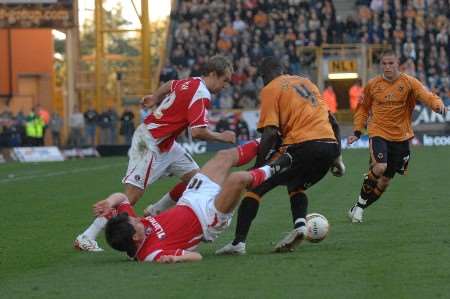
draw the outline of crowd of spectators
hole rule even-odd
[[[232,79],[233,85],[223,90],[215,99],[213,106],[217,108],[256,108],[257,94],[263,83],[256,75],[256,64],[262,56],[271,55],[280,56],[290,73],[307,74],[315,62],[313,55],[297,55],[299,47],[339,43],[387,44],[395,49],[401,58],[402,70],[415,76],[444,98],[448,97],[449,75],[449,0],[358,0],[355,4],[355,13],[344,20],[336,16],[335,6],[331,0],[188,0],[180,1],[173,17],[172,47],[171,54],[162,71],[161,80],[165,81],[176,78],[200,75],[202,66],[206,57],[218,54],[226,55],[235,62],[235,72]]]
[[[21,111],[14,115],[6,105],[0,112],[0,147],[41,146],[51,144],[60,147],[74,148],[91,147],[98,145],[107,145],[130,144],[135,127],[135,117],[133,112],[129,108],[125,107],[122,114],[119,116],[114,108],[110,107],[99,113],[91,106],[82,113],[76,105],[68,119],[68,132],[66,140],[62,140],[63,120],[61,116],[55,111],[50,114],[44,109],[39,106],[33,107],[29,113],[25,113]],[[46,135],[50,136],[50,140],[46,143],[44,142]],[[119,141],[119,136],[124,137]]]

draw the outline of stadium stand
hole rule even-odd
[[[329,0],[243,0],[237,1],[190,0],[180,1],[173,17],[173,34],[171,55],[161,79],[199,75],[205,57],[219,53],[232,58],[235,62],[235,73],[233,77],[233,85],[223,91],[215,100],[214,108],[256,108],[256,96],[262,82],[256,77],[256,65],[261,56],[274,55],[281,57],[291,73],[306,73],[308,68],[314,61],[310,56],[297,56],[297,48],[305,46],[319,46],[323,44],[362,43],[391,45],[401,57],[403,71],[415,76],[425,83],[445,100],[450,103],[449,60],[450,52],[449,41],[449,0],[428,1],[424,0],[358,0],[355,4],[355,12],[344,20],[336,16],[335,4]]]

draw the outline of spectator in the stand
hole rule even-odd
[[[50,120],[50,116],[49,112],[40,105],[38,104],[36,107],[36,109],[37,113],[44,123],[43,134],[40,141],[38,142],[42,145],[44,145],[45,139],[46,130],[48,126]]]
[[[249,128],[247,122],[243,119],[242,114],[239,112],[235,114],[235,130],[236,138],[240,144],[248,141],[250,140],[250,133]]]
[[[17,129],[20,136],[21,143],[22,145],[26,143],[26,129],[25,131],[26,125],[26,121],[27,117],[26,116],[22,110],[20,110],[17,114],[15,118],[16,124]]]
[[[59,115],[57,111],[53,111],[52,115],[51,116],[49,124],[49,128],[51,132],[52,139],[52,143],[54,146],[61,147],[61,132],[63,124],[63,120],[62,119]]]
[[[36,107],[33,107],[30,113],[27,117],[26,124],[26,133],[27,145],[30,146],[41,146],[43,145],[42,141],[43,141],[44,128],[45,124],[44,122],[37,113],[37,111]]]
[[[229,120],[226,116],[222,116],[217,123],[215,129],[215,131],[222,133],[222,132],[230,130],[230,124]]]
[[[125,107],[120,119],[121,123],[119,133],[120,131],[120,135],[124,136],[125,142],[127,145],[131,144],[132,137],[135,129],[134,120],[134,113],[127,107]]]
[[[109,114],[110,118],[110,122],[109,131],[110,129],[109,138],[109,144],[115,145],[117,140],[117,129],[119,121],[119,116],[116,111],[112,106],[110,106],[107,112]]]
[[[83,114],[80,112],[79,108],[76,104],[73,109],[72,113],[69,117],[69,127],[70,131],[69,136],[69,142],[68,142],[70,146],[76,149],[80,149],[82,147],[83,143],[83,131],[85,126],[85,122]]]
[[[98,119],[98,125],[100,128],[100,144],[105,145],[105,144],[109,144],[111,139],[109,135],[111,131],[110,129],[111,125],[111,117],[107,110],[106,110],[99,114]]]
[[[351,111],[354,112],[362,99],[363,89],[360,78],[359,80],[358,78],[349,90],[349,102]]]
[[[13,121],[13,116],[8,106],[6,106],[0,115],[0,147],[10,147],[10,127]]]
[[[327,104],[330,112],[335,113],[337,112],[337,100],[336,95],[332,86],[328,81],[326,84],[326,87],[323,92],[323,98],[324,100]]]
[[[95,147],[96,143],[96,130],[97,124],[98,114],[93,105],[91,104],[90,103],[88,109],[84,112],[85,128],[85,133],[87,140],[88,145],[92,147]]]
[[[164,67],[161,71],[160,76],[160,82],[167,82],[171,80],[177,80],[178,78],[178,76],[177,71],[173,65],[171,65],[169,61],[167,61]]]

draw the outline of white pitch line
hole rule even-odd
[[[52,172],[44,174],[36,175],[22,176],[6,178],[7,179],[0,179],[0,183],[7,183],[24,180],[39,178],[48,177],[58,176],[76,173],[105,169],[113,167],[118,166],[118,164],[114,164],[112,165],[106,165],[94,167],[84,168],[78,168],[70,170],[64,171]]]

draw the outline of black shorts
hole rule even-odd
[[[392,141],[388,141],[380,137],[370,137],[370,164],[372,164],[374,160],[378,163],[387,163],[387,167],[383,175],[389,178],[393,178],[397,172],[403,176],[407,169],[410,156],[410,148],[408,140],[404,141],[396,142]]]
[[[289,145],[286,150],[293,158],[292,167],[279,174],[275,175],[257,187],[250,191],[262,196],[269,191],[276,187],[281,185],[286,186],[289,192],[293,192],[301,189],[305,190],[307,189],[322,179],[327,173],[335,160],[339,155],[339,146],[337,143],[324,141],[309,141],[299,144]]]

